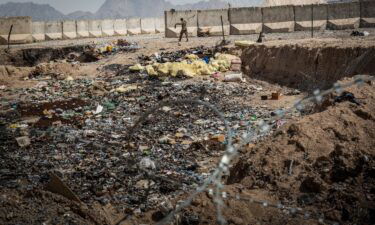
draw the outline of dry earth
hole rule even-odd
[[[313,214],[323,215],[325,219],[343,224],[375,224],[374,188],[375,104],[374,82],[369,82],[360,87],[352,87],[348,90],[358,99],[360,105],[349,102],[332,103],[335,96],[331,95],[321,107],[313,108],[301,116],[297,113],[288,115],[283,125],[269,136],[259,140],[242,150],[226,181],[225,190],[232,196],[239,194],[243,197],[274,203],[280,202],[289,207],[300,207]],[[325,88],[338,80],[345,82],[351,81],[350,77],[359,72],[374,75],[375,69],[374,57],[375,40],[373,34],[365,38],[349,37],[350,31],[328,31],[317,34],[318,38],[308,39],[309,33],[283,34],[269,34],[267,43],[257,44],[244,50],[235,48],[232,42],[227,51],[242,56],[243,70],[247,76],[247,83],[223,83],[207,77],[201,78],[169,80],[174,84],[166,89],[156,81],[137,78],[137,74],[128,76],[144,86],[146,90],[120,97],[122,101],[140,112],[127,115],[133,122],[139,117],[139,113],[154,105],[159,100],[172,98],[174,94],[166,91],[176,91],[176,97],[200,97],[199,89],[202,85],[209,91],[203,96],[229,114],[237,110],[250,109],[268,114],[276,109],[292,107],[296,100],[307,95],[306,91],[317,87]],[[112,98],[111,94],[101,89],[108,89],[111,83],[124,82],[124,77],[115,74],[119,72],[106,69],[113,65],[127,66],[138,62],[140,56],[148,56],[157,52],[182,50],[198,46],[213,47],[221,38],[195,38],[178,46],[175,40],[163,39],[156,37],[129,37],[129,41],[135,41],[143,48],[134,52],[121,52],[105,56],[96,62],[67,62],[64,58],[68,54],[61,49],[72,48],[68,53],[78,51],[71,41],[38,43],[26,46],[14,46],[9,50],[1,49],[0,86],[6,86],[0,93],[1,107],[12,101],[23,101],[20,122],[31,116],[25,112],[35,112],[43,114],[39,106],[50,109],[56,109],[53,105],[33,105],[32,98],[24,93],[44,81],[48,81],[60,88],[61,80],[71,75],[77,82],[86,79],[105,83],[98,91],[78,86],[67,91],[65,98],[87,94],[95,101],[102,98]],[[95,189],[91,197],[82,192],[79,184],[62,174],[63,179],[83,201],[82,205],[58,195],[43,190],[44,171],[39,173],[40,165],[26,166],[28,173],[41,175],[40,183],[30,187],[30,181],[22,173],[7,175],[8,166],[22,166],[24,158],[20,159],[9,156],[21,154],[25,157],[34,154],[52,154],[46,151],[38,152],[38,148],[19,149],[14,140],[0,139],[13,144],[0,150],[1,154],[13,160],[0,166],[0,224],[155,224],[168,210],[161,210],[157,205],[146,210],[125,206],[119,201],[110,202],[116,209],[102,202],[96,202],[98,193]],[[230,224],[318,224],[316,219],[301,220],[301,216],[287,215],[281,210],[241,200],[226,199],[224,215]],[[212,197],[205,193],[200,195],[180,214],[178,224],[216,224],[215,206],[212,201]],[[198,172],[207,174],[214,168],[222,152],[222,144],[210,143],[208,153],[203,151],[188,152],[184,159],[198,161]],[[46,59],[37,62],[24,60],[22,53],[27,48],[39,49],[43,52],[48,48]],[[187,198],[192,190],[192,186],[174,193],[159,196],[161,202],[176,202]],[[174,127],[161,126],[162,132],[174,135],[179,127],[187,121],[181,118],[175,121],[161,118],[152,118],[151,124],[163,120]],[[159,137],[151,135],[147,127],[138,134],[137,141],[158,145],[151,139]],[[96,44],[101,45],[116,40],[110,39],[73,41],[80,46]],[[278,101],[261,101],[260,97],[277,91],[285,95]],[[38,138],[38,146],[51,141],[46,134]],[[29,79],[34,70],[41,70],[45,76]],[[49,101],[52,97],[40,95],[43,91],[36,91],[35,97]],[[364,54],[369,59],[365,66],[357,62]],[[255,35],[246,37],[229,37],[232,41],[240,39],[256,39]],[[197,113],[210,120],[212,115],[198,109]],[[17,188],[11,188],[4,185],[10,181],[17,182]],[[129,150],[122,147],[113,147],[111,141],[110,146],[118,152]],[[70,109],[69,102],[58,105],[63,109]],[[175,113],[192,112],[193,109],[186,108]],[[61,55],[62,59],[51,60],[54,54]],[[153,90],[163,90],[159,95],[154,96]],[[40,124],[36,123],[32,129],[40,130]],[[76,127],[76,123],[67,123],[67,127]],[[26,105],[34,110],[22,111]],[[45,169],[55,169],[47,163]],[[69,150],[68,158],[76,153]],[[117,195],[103,191],[103,195]],[[138,102],[134,105],[134,99],[144,99]],[[258,92],[253,87],[263,87]],[[110,167],[107,176],[112,176]],[[181,91],[178,85],[187,89]],[[101,141],[93,136],[91,140]],[[0,125],[10,125],[10,121]],[[54,127],[49,122],[46,127]],[[234,124],[242,122],[234,120]]]

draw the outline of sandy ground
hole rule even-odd
[[[45,144],[59,146],[48,132],[40,136],[42,122],[30,126],[37,138],[27,150],[18,148],[13,136],[24,130],[3,134],[6,152],[0,152],[7,159],[0,168],[2,172],[15,167],[33,175],[25,178],[20,171],[11,176],[4,172],[0,178],[17,184],[18,188],[4,187],[0,193],[0,224],[25,224],[29,221],[34,224],[70,223],[75,224],[117,224],[112,221],[114,217],[120,217],[123,224],[154,224],[169,208],[160,210],[161,204],[144,211],[138,204],[125,207],[121,201],[113,197],[118,192],[132,190],[147,178],[139,179],[140,173],[132,180],[115,185],[107,194],[100,184],[90,189],[90,195],[82,191],[83,186],[76,182],[73,170],[98,159],[107,153],[99,147],[105,135],[112,135],[119,130],[118,125],[123,129],[135,121],[139,114],[163,99],[176,98],[201,97],[220,107],[228,117],[234,117],[240,112],[250,110],[259,113],[259,118],[268,117],[275,109],[292,107],[296,101],[308,94],[264,79],[247,78],[247,83],[224,83],[209,77],[201,77],[190,79],[167,80],[166,84],[126,72],[119,75],[105,68],[117,64],[124,66],[139,62],[139,57],[165,51],[175,51],[200,46],[211,47],[221,41],[221,37],[209,38],[191,38],[190,42],[179,45],[175,39],[163,39],[160,35],[124,37],[129,41],[137,42],[142,48],[135,52],[122,52],[106,56],[93,63],[71,63],[64,60],[42,63],[54,75],[45,75],[31,79],[27,79],[37,66],[16,67],[11,65],[0,66],[0,86],[6,87],[0,90],[1,112],[5,112],[6,125],[28,121],[31,111],[37,113],[37,119],[47,113],[39,109],[39,105],[56,110],[53,106],[43,103],[82,96],[89,96],[81,103],[94,109],[103,99],[121,102],[123,111],[115,111],[101,118],[92,116],[81,110],[76,120],[82,121],[89,120],[111,124],[109,129],[96,127],[104,136],[88,136],[84,144],[91,143],[86,147],[97,151],[84,156],[81,163],[76,157],[83,150],[63,139],[66,150],[54,152]],[[360,106],[346,102],[316,111],[311,115],[300,117],[299,113],[289,114],[279,132],[242,150],[241,157],[233,166],[226,182],[228,192],[271,202],[281,202],[286,205],[296,207],[305,207],[312,212],[321,213],[330,220],[346,224],[371,224],[374,220],[372,215],[374,198],[370,191],[374,189],[373,174],[374,150],[374,83],[369,83],[362,89],[349,89],[363,101]],[[266,43],[261,45],[266,49],[276,49],[297,44],[305,48],[374,48],[374,29],[364,29],[370,32],[369,38],[350,37],[350,31],[326,31],[316,33],[317,38],[311,40],[309,31],[286,34],[266,34]],[[301,220],[292,216],[285,216],[279,209],[265,208],[245,201],[227,200],[224,214],[230,224],[317,224],[316,220]],[[147,125],[158,124],[160,131],[147,127],[138,132],[137,141],[145,145],[159,145],[155,142],[162,132],[175,136],[179,129],[197,118],[184,115],[184,111],[198,114],[209,121],[213,116],[204,110],[186,107],[182,110],[172,111],[177,118],[176,121],[154,116]],[[43,177],[44,172],[50,169],[48,162],[59,164],[63,179],[84,202],[84,207],[54,194],[44,192],[41,184],[35,184],[35,175]],[[180,224],[215,224],[216,216],[212,197],[205,193],[193,201],[193,205],[181,214]],[[214,153],[192,148],[182,157],[181,166],[186,166],[184,160],[197,162],[199,173],[209,173],[215,166],[222,152],[222,146],[210,143],[208,147],[216,149]],[[118,37],[110,38],[54,41],[11,47],[10,54],[29,48],[59,48],[76,45],[102,45],[116,41]],[[111,158],[119,158],[122,164],[129,163],[123,153],[127,149],[118,144],[118,140],[112,140],[105,145],[110,146]],[[142,90],[119,96],[108,91],[122,83],[142,85]],[[233,41],[238,40],[257,40],[257,35],[226,37],[232,42],[228,47],[232,53],[240,56],[243,50],[234,48]],[[190,195],[178,193],[158,195],[159,200],[176,203]],[[129,178],[110,163],[103,166],[108,169],[103,176],[121,176],[124,180]],[[90,173],[101,170],[101,164],[94,163],[89,170],[84,169],[85,180],[101,180],[99,175],[92,179]],[[169,177],[178,181],[165,184],[161,178],[155,180],[157,186],[170,189],[178,188],[179,178]],[[262,101],[261,96],[280,91],[284,96],[278,101]],[[180,154],[181,149],[171,147],[164,158],[158,158],[160,164],[167,163],[171,154]],[[111,214],[110,206],[103,207],[108,201],[97,203],[101,197],[108,197],[120,216]],[[60,118],[68,128],[82,131],[85,122],[74,124]],[[22,102],[19,115],[12,115],[12,102]],[[64,128],[49,121],[47,132]],[[69,76],[75,80],[68,85],[62,80]],[[211,125],[205,125],[203,130],[191,127],[194,131],[205,132]],[[274,62],[271,72],[275,72],[281,66]],[[51,88],[38,87],[42,82],[48,82]],[[242,119],[233,119],[233,125],[241,125]],[[23,163],[30,157],[39,163]],[[107,122],[117,117],[122,119],[115,123]],[[97,84],[92,87],[86,83],[91,81]],[[71,110],[70,106],[62,105],[63,109]],[[3,46],[0,54],[7,54]],[[145,194],[143,190],[131,194]],[[29,191],[30,185],[38,191]],[[325,166],[332,172],[324,172]],[[213,121],[214,129],[219,122]],[[297,53],[294,57],[304,57]],[[63,89],[65,94],[58,94]],[[362,189],[355,190],[358,185]],[[33,110],[23,110],[29,107]],[[119,134],[126,134],[123,130]]]

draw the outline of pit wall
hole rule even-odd
[[[165,11],[165,36],[169,38],[175,38],[179,37],[179,35],[181,28],[180,26],[176,26],[176,24],[180,23],[180,18],[184,18],[184,19],[187,23],[187,27],[188,35],[191,36],[197,36],[198,28],[198,11],[196,10],[188,10],[186,11]]]
[[[262,8],[263,20],[263,32],[268,33],[277,32],[275,33],[292,32],[294,31],[295,24],[294,15],[294,7],[292,6],[277,6],[275,7],[266,7]]]
[[[368,57],[360,62],[357,60],[375,53],[375,45],[368,46],[360,44],[337,45],[328,42],[320,46],[317,46],[307,40],[306,41],[297,43],[291,43],[287,41],[280,41],[276,43],[272,43],[259,45],[254,45],[245,49],[242,53],[242,66],[244,74],[252,78],[257,79],[306,91],[311,91],[317,88],[324,89],[331,87],[336,81],[346,77],[351,77],[360,74],[364,74],[375,75],[375,58]]]
[[[353,29],[357,29],[359,27],[360,23],[360,3],[358,2],[354,2],[350,3],[332,4],[328,5],[328,21],[327,28],[333,30]]]
[[[46,21],[45,24],[45,34],[46,40],[57,40],[62,39],[63,35],[63,30],[62,25],[63,23],[59,21]]]
[[[13,25],[13,29],[10,38],[10,44],[20,44],[47,40],[68,39],[131,35],[165,33],[165,37],[170,38],[175,38],[179,37],[181,27],[175,25],[180,22],[180,18],[184,18],[187,22],[187,28],[189,36],[196,36],[199,34],[203,36],[213,36],[222,35],[221,16],[223,19],[224,31],[224,35],[243,35],[263,32],[267,33],[276,32],[289,32],[305,30],[318,29],[330,29],[334,30],[347,29],[353,29],[371,27],[375,27],[375,0],[344,3],[286,6],[237,8],[226,9],[208,10],[165,11],[164,18],[136,18],[109,20],[45,21],[47,22],[33,22],[30,17],[18,17],[0,18],[0,44],[7,44],[10,27]],[[313,17],[313,23],[310,22]]]
[[[296,6],[294,7],[295,19],[295,31],[304,31],[309,30],[313,27],[314,30],[325,30],[327,26],[327,21],[328,15],[327,6],[325,5],[319,4],[321,5],[304,5]]]
[[[229,19],[228,10],[222,9],[215,9],[211,10],[199,10],[197,15],[198,19],[198,36],[221,36],[224,31],[225,36],[230,34],[230,24]]]
[[[0,18],[0,44],[8,44],[8,36],[11,28],[13,24],[13,26],[10,38],[9,40],[10,44],[20,44],[32,42],[32,21],[31,17],[10,17],[8,18]]]
[[[375,1],[368,1],[364,2],[361,2],[361,10],[360,27],[375,27]]]
[[[50,21],[32,21],[32,17],[10,17],[8,18],[0,18],[0,45],[6,45],[11,25],[13,25],[12,32],[10,38],[10,44],[22,44],[41,41],[84,38],[94,38],[131,35],[163,33],[165,33],[165,25],[163,17],[157,18],[135,18],[123,19],[85,20]]]
[[[262,30],[263,23],[262,18],[262,9],[258,7],[253,7],[251,8],[234,8],[230,10],[229,11],[230,30],[230,34],[235,35],[245,35],[249,34],[260,33]]]
[[[209,36],[222,35],[221,22],[219,17],[223,15],[224,23],[224,35],[243,35],[263,32],[266,33],[274,33],[289,32],[311,30],[312,27],[315,30],[322,30],[329,29],[333,30],[352,29],[371,27],[375,27],[375,1],[369,0],[368,1],[326,4],[302,5],[291,5],[268,7],[254,7],[234,8],[218,10],[202,10],[196,11],[192,10],[182,11],[165,11],[165,22],[166,30],[165,37],[170,38],[175,38],[179,36],[180,28],[175,29],[174,25],[179,22],[179,18],[187,19],[189,35],[194,36],[198,33],[203,33]],[[211,30],[215,32],[204,32]]]

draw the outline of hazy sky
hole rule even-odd
[[[9,2],[31,2],[43,4],[49,4],[58,10],[64,13],[68,13],[79,10],[86,11],[96,12],[101,5],[102,5],[105,0],[0,0],[0,4],[6,3]],[[166,0],[176,4],[183,3],[188,3],[197,2],[200,0]]]

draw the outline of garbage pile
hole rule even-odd
[[[80,52],[73,52],[67,55],[66,60],[73,63],[77,62],[86,63],[95,62],[103,58],[104,57],[122,52],[134,52],[140,49],[141,47],[135,42],[129,42],[124,39],[117,39],[119,40],[109,42],[99,43],[93,43],[89,45],[85,46],[85,47],[84,51]]]
[[[118,39],[118,40],[107,43],[105,43],[98,45],[95,46],[95,51],[100,54],[112,54],[121,51],[127,51],[125,52],[134,51],[135,51],[141,48],[140,47],[136,42],[129,42],[124,39]]]
[[[246,83],[238,83],[243,80],[241,73],[231,72],[224,77],[222,71],[237,70],[241,67],[237,57],[222,53],[207,59],[208,52],[203,49],[201,54],[187,51],[175,53],[180,55],[161,53],[163,57],[151,56],[146,60],[141,59],[139,66],[145,70],[125,66],[109,65],[101,68],[115,71],[112,73],[104,73],[96,78],[80,79],[69,77],[62,79],[55,75],[45,80],[43,76],[36,76],[32,79],[38,84],[33,88],[5,89],[7,96],[17,95],[22,97],[15,99],[0,98],[0,187],[27,190],[44,189],[52,173],[61,178],[80,200],[87,204],[99,203],[103,205],[110,203],[122,212],[140,213],[156,207],[162,202],[184,191],[188,191],[200,185],[216,165],[215,159],[219,159],[223,152],[227,140],[224,124],[214,113],[201,106],[165,106],[153,113],[129,139],[129,130],[144,112],[165,100],[200,99],[214,105],[224,114],[235,134],[235,144],[241,139],[241,133],[265,119],[274,129],[284,122],[271,120],[273,110],[264,105],[249,105],[246,96],[268,92],[267,87]],[[174,75],[179,76],[181,71],[194,73],[194,79],[175,79]],[[146,67],[156,68],[157,75],[148,75]],[[154,66],[157,63],[165,66],[165,74],[159,74],[162,68]],[[223,81],[237,81],[229,83],[217,82],[221,77]],[[162,63],[157,61],[169,58],[169,62]],[[197,76],[211,70],[201,78]],[[167,79],[154,79],[163,75]]]
[[[103,204],[110,202],[116,206],[138,211],[144,211],[155,206],[166,196],[172,196],[179,191],[189,189],[201,183],[208,175],[216,163],[206,160],[221,155],[225,142],[224,124],[205,108],[188,106],[176,108],[172,106],[164,107],[153,115],[130,140],[126,139],[128,128],[148,109],[167,99],[202,99],[215,105],[224,113],[239,138],[240,131],[244,131],[249,124],[255,124],[261,119],[271,118],[271,110],[264,106],[249,107],[241,101],[242,96],[250,96],[263,88],[248,84],[214,82],[214,80],[197,81],[183,80],[173,82],[154,80],[148,77],[140,78],[137,72],[110,77],[102,77],[94,80],[78,79],[71,81],[55,79],[47,80],[33,88],[13,90],[13,94],[22,93],[25,98],[21,101],[1,101],[0,125],[1,153],[0,166],[1,181],[0,186],[9,188],[42,189],[48,178],[48,174],[52,171],[63,179],[72,190],[86,203],[99,202]],[[277,126],[276,121],[269,121],[272,125]]]
[[[191,78],[197,76],[212,76],[218,78],[222,77],[224,79],[226,73],[241,72],[241,59],[238,57],[233,55],[222,53],[216,53],[212,50],[202,48],[189,51],[181,51],[174,54],[156,53],[152,56],[140,57],[142,61],[141,63],[129,67],[130,71],[135,72],[143,72],[152,77],[187,77]],[[241,74],[239,81],[244,81]],[[232,81],[234,79],[229,78],[228,81]]]

